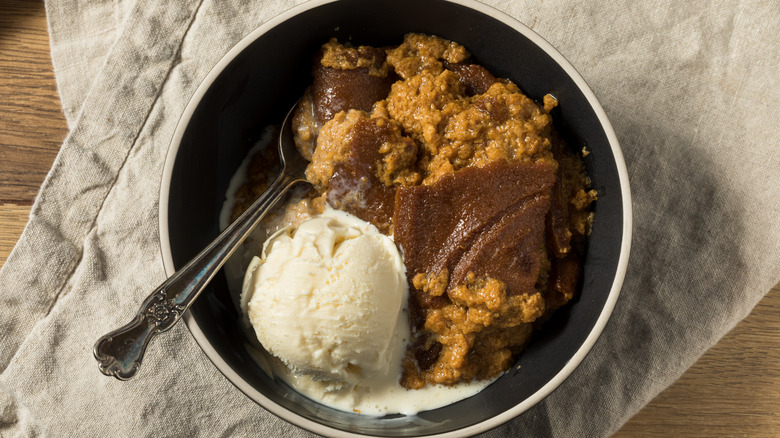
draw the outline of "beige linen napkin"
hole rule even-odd
[[[258,25],[301,1],[179,0],[47,1],[53,60],[63,106],[71,130],[31,212],[29,224],[0,275],[0,436],[306,436],[311,435],[274,417],[236,390],[208,361],[182,323],[156,341],[148,353],[142,373],[130,382],[121,382],[100,375],[90,349],[96,339],[135,312],[141,299],[164,279],[158,232],[158,196],[164,158],[178,119],[199,82],[229,48]],[[486,436],[608,436],[677,377],[744,316],[780,278],[780,132],[776,110],[780,107],[780,42],[775,35],[780,23],[780,2],[575,1],[571,0],[529,1],[490,0],[490,4],[524,22],[556,46],[580,71],[601,101],[617,132],[629,169],[634,202],[634,243],[624,289],[608,326],[588,357],[566,382],[536,407]]]

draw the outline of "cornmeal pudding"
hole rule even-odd
[[[392,47],[352,46],[332,40],[323,45],[314,62],[312,83],[296,108],[293,127],[298,150],[310,163],[305,174],[314,188],[293,198],[266,226],[270,232],[284,226],[295,226],[329,208],[341,210],[375,226],[381,233],[391,237],[402,254],[408,286],[410,336],[402,362],[401,385],[411,390],[433,385],[451,385],[494,378],[509,368],[543,320],[574,296],[580,274],[582,248],[593,218],[588,206],[597,198],[585,173],[579,153],[568,150],[555,130],[551,113],[559,102],[549,94],[538,103],[523,94],[514,82],[496,77],[472,60],[468,51],[457,43],[422,34],[408,34],[400,45]],[[279,165],[272,147],[253,158],[247,183],[236,193],[235,217],[266,187]]]

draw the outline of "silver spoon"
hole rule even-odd
[[[295,104],[285,117],[281,128],[278,145],[282,168],[280,173],[263,194],[207,247],[148,296],[142,304],[138,313],[130,323],[101,337],[94,346],[93,353],[103,374],[122,380],[128,380],[137,374],[149,342],[159,333],[169,330],[182,316],[217,272],[258,223],[289,189],[297,183],[306,181],[304,172],[308,163],[298,153],[293,140],[291,122]]]

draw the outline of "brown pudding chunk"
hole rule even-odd
[[[444,62],[445,69],[451,70],[458,74],[458,78],[465,88],[465,96],[473,96],[479,94],[483,94],[487,92],[491,85],[499,81],[488,70],[481,66],[474,64],[461,63],[453,64]]]
[[[385,54],[383,49],[364,46],[351,48],[332,41],[324,48],[320,62],[314,65],[311,93],[314,104],[314,112],[319,123],[323,124],[332,118],[336,113],[350,109],[369,111],[374,102],[385,98],[389,92],[391,85],[398,77],[388,74],[388,67],[385,62]]]
[[[511,359],[511,348],[525,341],[525,337],[509,336],[503,337],[493,330],[485,330],[495,325],[511,328],[532,322],[544,312],[544,301],[535,287],[545,257],[544,240],[545,218],[550,207],[550,195],[555,179],[555,166],[548,162],[526,162],[516,163],[496,162],[481,168],[470,167],[444,177],[432,185],[402,188],[397,191],[394,220],[396,241],[403,250],[410,285],[412,312],[417,318],[415,330],[425,332],[426,352],[413,351],[420,369],[407,365],[403,383],[410,388],[418,387],[423,380],[447,385],[463,380],[489,377],[497,354],[501,363]],[[437,361],[430,361],[431,338],[442,345]],[[463,326],[457,322],[464,318],[469,322]],[[476,354],[475,345],[480,345],[481,354]],[[495,352],[487,345],[500,346]],[[425,357],[427,363],[420,363],[419,356]]]
[[[419,182],[420,176],[408,169],[416,161],[417,147],[411,139],[402,135],[397,123],[382,116],[371,117],[363,111],[350,110],[349,112],[340,112],[322,128],[311,164],[307,169],[307,179],[322,190],[327,190],[327,201],[332,207],[346,211],[377,226],[383,232],[390,233],[395,201],[395,185]]]
[[[582,162],[578,157],[567,151],[563,143],[557,136],[553,136],[552,143],[553,154],[559,165],[554,186],[550,212],[547,217],[546,234],[547,250],[550,256],[550,270],[547,280],[545,297],[549,313],[572,299],[576,291],[581,273],[581,264],[577,246],[582,246],[582,241],[593,220],[592,212],[585,210],[597,198],[595,190],[585,190],[586,186],[583,182],[587,180]]]
[[[556,178],[553,193],[550,212],[547,218],[547,224],[546,233],[549,252],[556,257],[564,257],[569,253],[572,234],[568,227],[569,215],[567,201],[562,190],[562,185],[560,178]],[[561,175],[562,170],[560,170],[557,176]]]
[[[312,71],[313,81],[311,86],[306,92],[294,116],[293,127],[297,134],[298,146],[304,158],[311,159],[319,129],[339,112],[354,109],[370,111],[374,102],[385,98],[390,90],[390,86],[397,78],[385,61],[385,50],[367,46],[352,47],[340,44],[333,39],[325,45],[318,54]]]
[[[500,278],[506,282],[511,291],[519,293],[532,289],[538,275],[538,266],[534,269],[527,253],[536,253],[543,243],[544,219],[549,209],[551,189],[555,180],[555,168],[552,164],[527,162],[513,163],[495,162],[483,168],[467,168],[444,177],[432,185],[400,188],[397,192],[394,219],[396,241],[403,250],[407,272],[411,280],[418,273],[440,272],[445,269],[451,273],[450,282],[457,285],[464,281],[468,272]],[[537,234],[533,239],[526,239],[525,234]]]
[[[562,258],[556,258],[552,259],[551,269],[545,293],[545,298],[548,312],[554,310],[562,306],[574,297],[581,273],[581,269],[579,257],[575,255],[570,254]]]

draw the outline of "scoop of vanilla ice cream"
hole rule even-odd
[[[394,242],[370,224],[344,212],[328,209],[320,216],[305,221],[296,229],[283,229],[273,235],[265,242],[261,259],[255,257],[247,271],[242,294],[242,302],[258,338],[265,349],[285,363],[294,373],[336,383],[353,384],[388,368],[394,331],[407,296],[407,285],[404,265]]]

